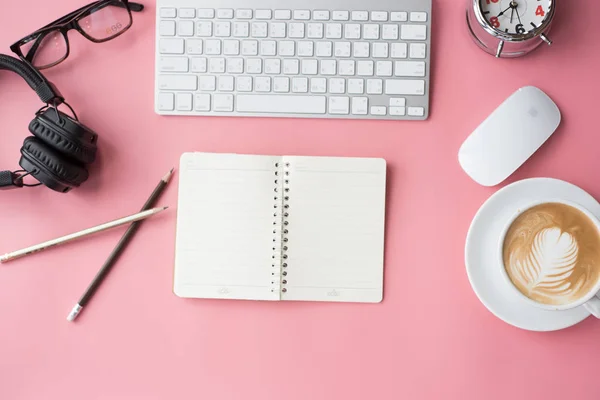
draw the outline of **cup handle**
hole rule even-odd
[[[582,305],[595,317],[600,319],[600,294],[598,294],[587,302]]]

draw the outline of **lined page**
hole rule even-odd
[[[290,174],[286,176],[289,181],[287,261],[286,290],[282,295],[283,300],[342,301],[355,302],[378,302],[382,300],[386,177],[386,162],[382,159],[324,158],[310,157],[284,157],[283,161]]]
[[[182,297],[247,299],[251,300],[279,300],[279,290],[272,291],[273,220],[275,163],[281,161],[280,157],[195,153],[186,153],[181,158],[179,198],[174,279],[174,293]]]

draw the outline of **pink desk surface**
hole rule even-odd
[[[136,14],[133,29],[115,41],[97,46],[72,33],[73,55],[47,73],[77,110],[82,120],[100,133],[101,154],[88,183],[66,196],[41,188],[0,193],[0,252],[8,251],[137,211],[159,179],[187,151],[382,157],[390,163],[384,303],[374,305],[183,300],[171,293],[178,180],[169,189],[161,202],[174,208],[146,224],[76,324],[64,319],[124,231],[120,229],[0,267],[0,400],[36,399],[250,399],[324,400],[341,399],[599,399],[600,321],[589,319],[570,329],[553,333],[534,333],[518,330],[495,318],[477,299],[467,280],[463,257],[465,236],[474,213],[495,190],[476,185],[458,167],[457,152],[462,141],[499,103],[520,86],[537,85],[557,101],[565,120],[557,133],[510,181],[543,175],[568,180],[600,198],[598,116],[600,48],[598,21],[600,2],[561,1],[553,37],[555,45],[518,60],[496,60],[475,47],[465,32],[463,0],[434,0],[432,114],[426,123],[160,117],[153,112],[155,5],[147,1],[144,14]],[[18,77],[0,71],[1,168],[17,168],[19,150],[39,101]],[[83,4],[80,0],[51,1],[34,0],[0,5],[0,47],[5,53],[13,41]]]

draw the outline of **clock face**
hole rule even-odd
[[[538,28],[546,18],[552,5],[552,0],[479,0],[484,17],[493,28],[511,34],[524,34]]]

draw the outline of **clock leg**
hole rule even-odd
[[[496,57],[498,58],[500,57],[504,47],[504,41],[500,41],[498,45],[498,47],[496,53]]]
[[[552,45],[553,41],[544,34],[541,34],[540,37],[543,41],[549,45]]]

